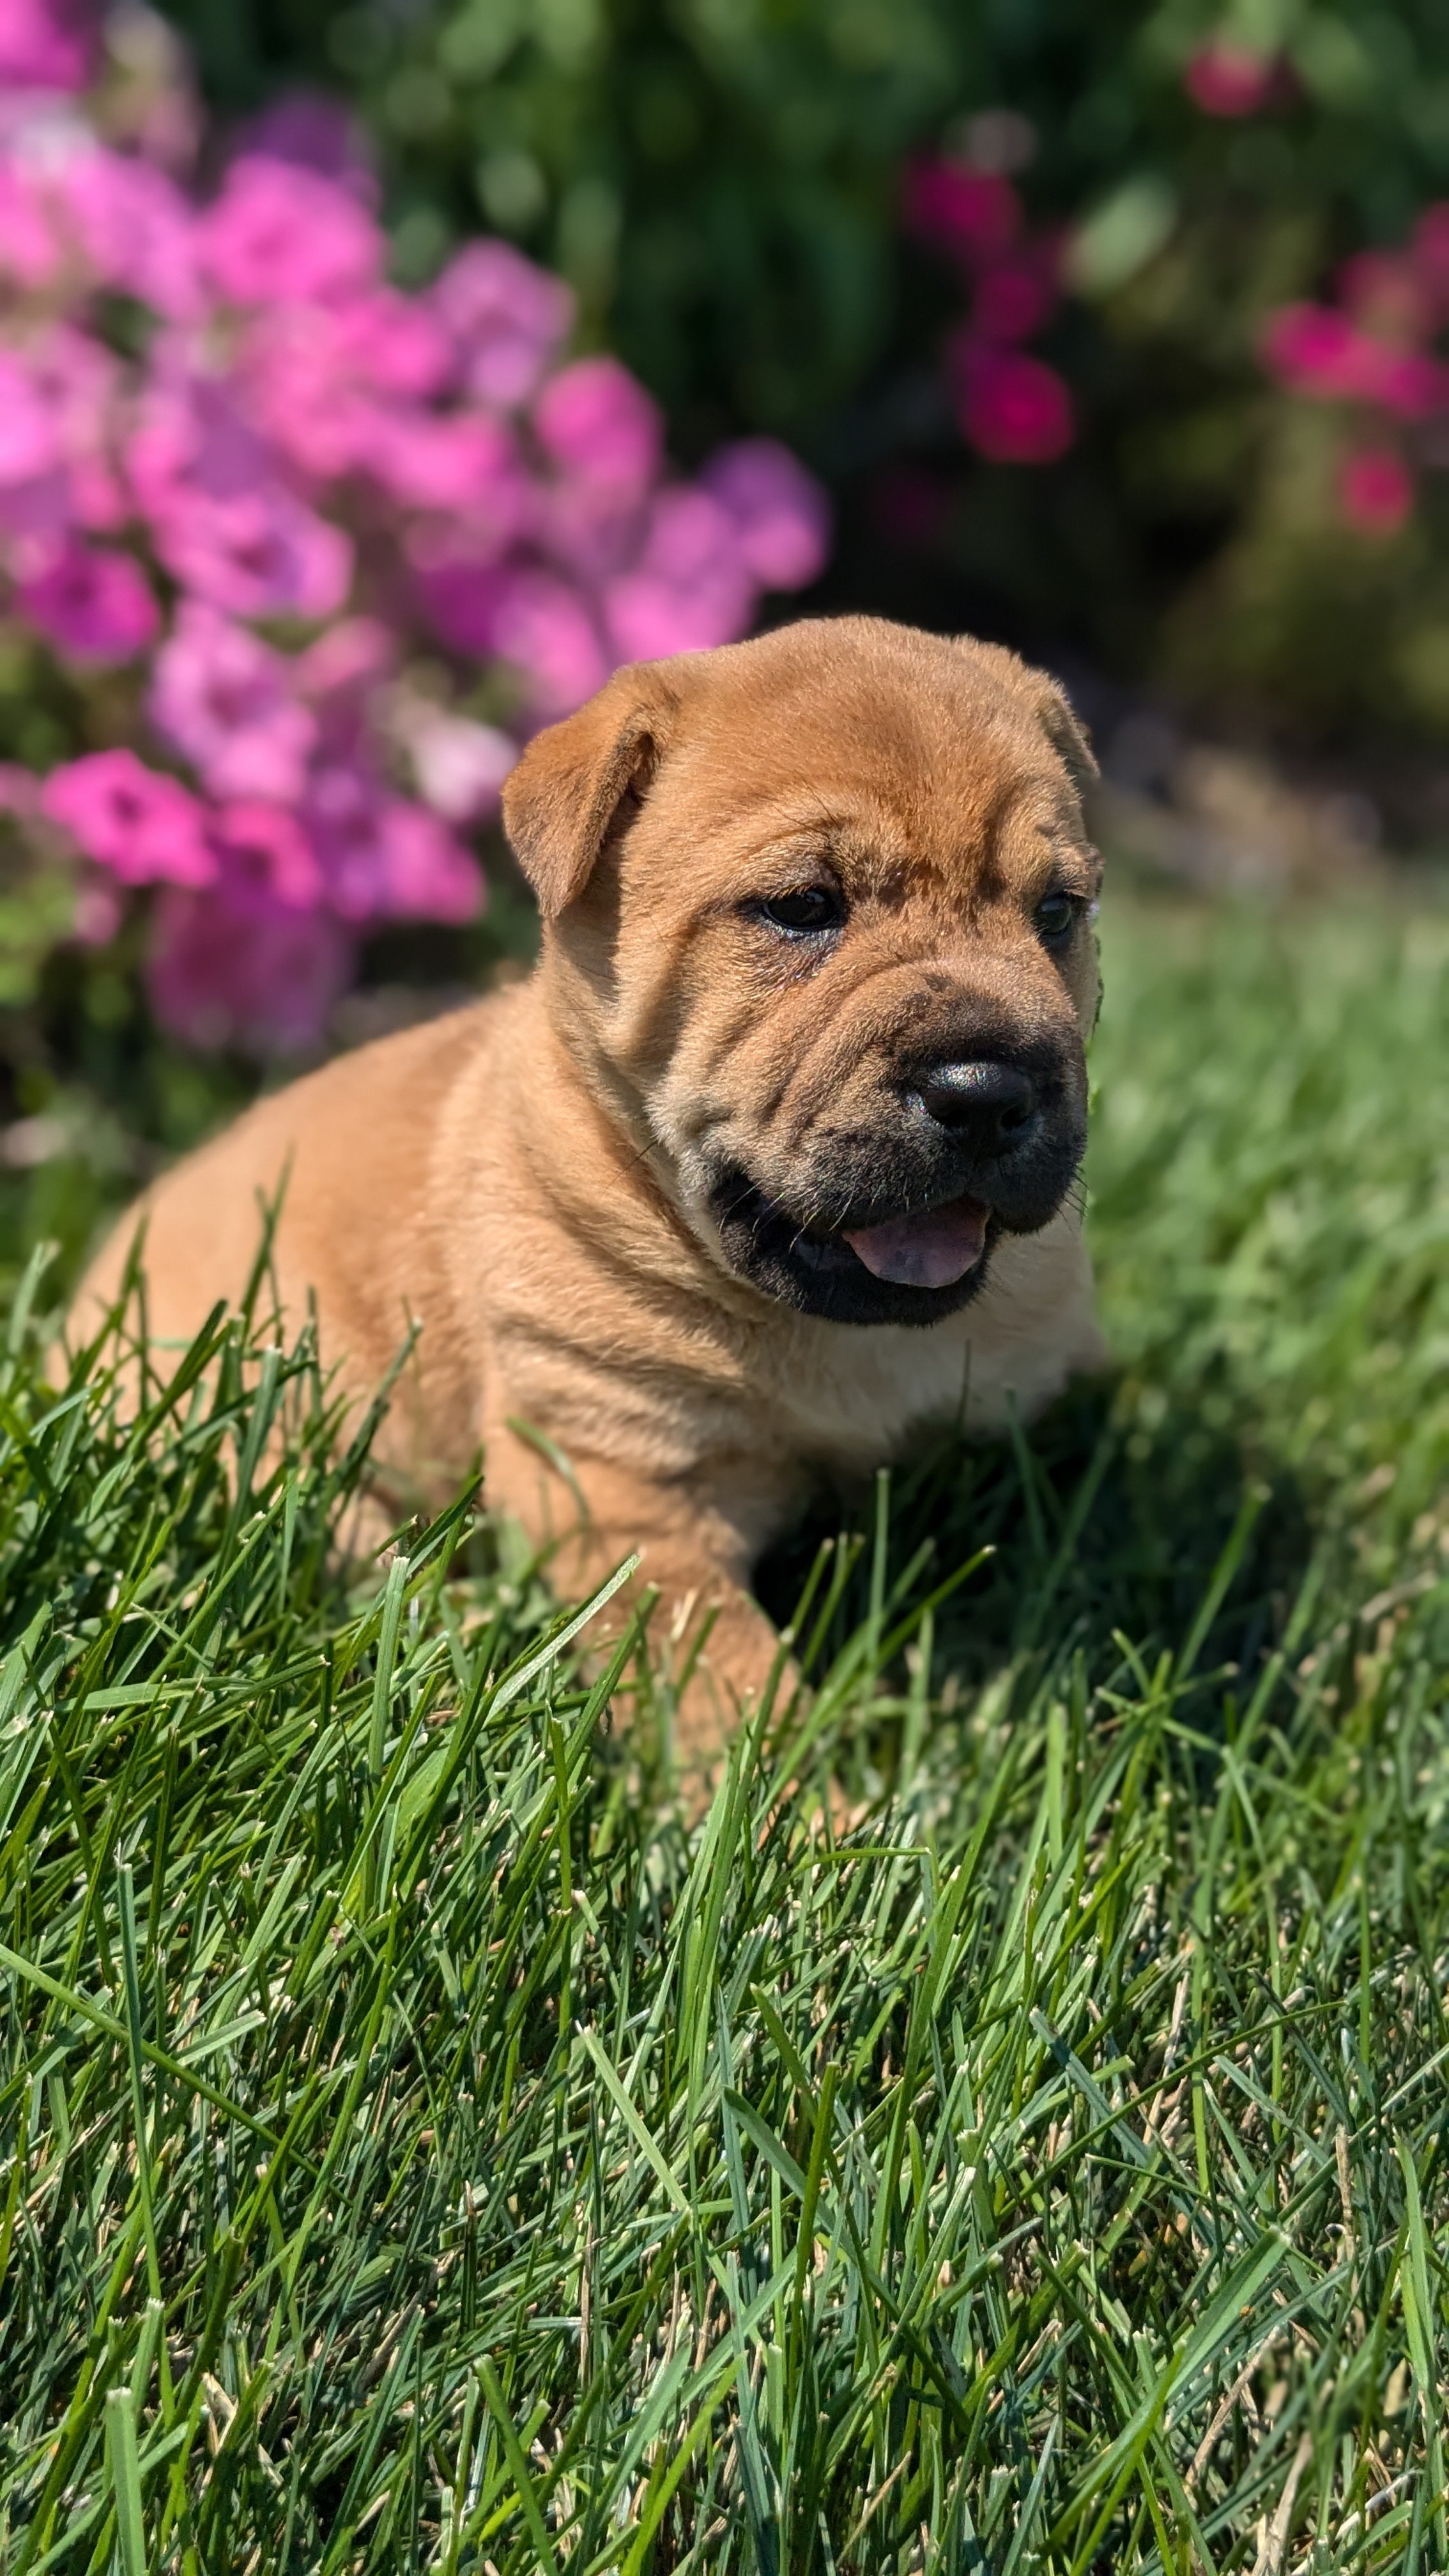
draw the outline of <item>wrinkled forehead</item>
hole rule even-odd
[[[687,807],[692,827],[718,849],[747,853],[783,842],[820,840],[843,865],[901,867],[958,882],[1030,868],[1043,840],[1083,844],[1081,809],[1071,776],[1024,691],[995,684],[961,656],[963,670],[903,675],[837,670],[824,687],[819,674],[774,673],[765,687],[750,673],[730,673],[692,707],[668,762],[671,808]]]

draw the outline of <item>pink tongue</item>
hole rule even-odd
[[[926,1288],[939,1288],[956,1283],[977,1264],[984,1249],[989,1209],[972,1198],[965,1197],[931,1211],[844,1233],[844,1238],[868,1271],[884,1281]]]

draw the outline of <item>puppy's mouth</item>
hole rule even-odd
[[[722,1248],[732,1269],[770,1296],[823,1319],[864,1324],[937,1322],[980,1292],[999,1223],[990,1206],[967,1194],[834,1228],[804,1223],[736,1170],[719,1182],[712,1197]]]
[[[903,1215],[871,1226],[844,1230],[840,1239],[872,1276],[883,1282],[933,1290],[951,1287],[967,1277],[984,1258],[991,1212],[983,1201],[964,1195],[936,1209]]]

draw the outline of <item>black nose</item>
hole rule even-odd
[[[934,1065],[913,1087],[926,1112],[937,1124],[962,1136],[979,1154],[1003,1154],[1020,1143],[1036,1117],[1036,1089],[1030,1077],[1015,1067],[993,1061],[963,1061]]]

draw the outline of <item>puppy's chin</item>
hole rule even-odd
[[[958,1203],[973,1214],[946,1227],[947,1209],[938,1210],[932,1246],[936,1260],[912,1260],[909,1240],[896,1245],[881,1238],[909,1234],[907,1223],[852,1229],[866,1256],[842,1229],[833,1233],[806,1226],[737,1170],[723,1176],[710,1195],[723,1253],[732,1270],[762,1293],[809,1316],[842,1324],[930,1326],[961,1310],[979,1295],[987,1279],[993,1245],[1002,1228],[994,1213],[975,1200]],[[883,1267],[901,1270],[951,1266],[941,1247],[953,1237],[959,1242],[960,1274],[934,1286],[908,1278],[881,1275]]]

